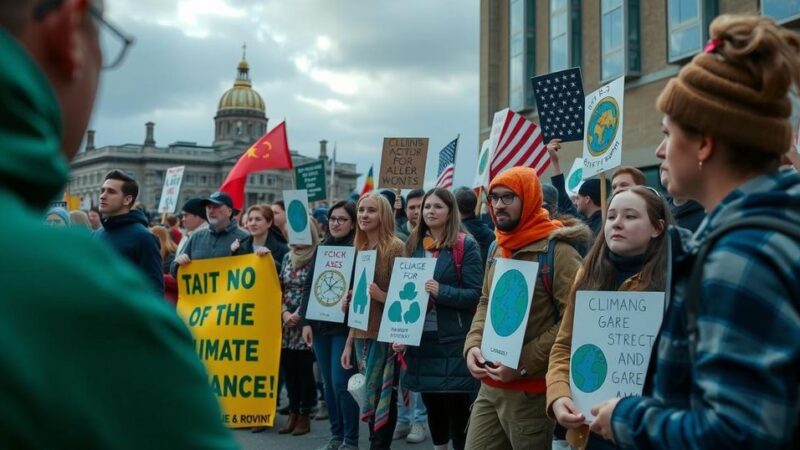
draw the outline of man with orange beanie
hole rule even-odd
[[[490,184],[488,196],[489,210],[496,227],[496,247],[489,254],[481,298],[465,343],[464,353],[470,371],[482,384],[471,414],[466,447],[483,449],[504,448],[551,449],[553,424],[545,414],[545,374],[548,366],[549,354],[559,328],[561,315],[581,260],[574,246],[590,239],[591,232],[586,225],[579,223],[569,226],[550,219],[549,214],[542,206],[542,186],[534,168],[516,167],[507,170],[494,178]],[[536,262],[541,266],[550,248],[552,256],[552,274],[538,274],[518,367],[506,367],[501,364],[485,360],[480,350],[494,270],[494,263],[497,257]]]

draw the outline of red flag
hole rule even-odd
[[[293,167],[287,139],[285,121],[279,124],[267,133],[243,153],[222,184],[219,190],[225,192],[231,196],[235,208],[241,210],[244,205],[244,194],[247,178],[251,173],[270,169],[292,169]]]

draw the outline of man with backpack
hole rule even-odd
[[[547,418],[545,408],[545,378],[550,352],[559,328],[561,315],[569,294],[574,276],[580,265],[580,257],[574,246],[589,240],[592,233],[585,224],[579,223],[568,226],[550,219],[548,214],[542,207],[542,187],[534,169],[515,166],[494,178],[489,187],[488,202],[490,212],[496,227],[496,243],[489,251],[482,293],[470,332],[467,336],[464,351],[470,373],[482,382],[480,390],[472,409],[467,437],[467,448],[505,448],[550,449],[552,439],[553,423]],[[540,264],[518,367],[509,367],[484,359],[480,349],[488,308],[489,297],[496,258],[506,258],[536,262]]]

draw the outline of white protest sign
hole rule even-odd
[[[570,363],[570,383],[572,399],[590,423],[594,418],[590,412],[592,407],[611,398],[641,395],[652,348],[663,319],[664,309],[664,292],[609,291],[577,291],[576,296]]]
[[[391,278],[379,331],[378,340],[382,342],[395,343],[418,346],[420,342],[429,299],[429,294],[425,291],[424,286],[427,281],[433,279],[436,262],[436,258],[396,258],[391,274]]]
[[[518,368],[520,356],[534,293],[539,264],[534,262],[501,258],[496,258],[489,299],[487,315],[482,339],[481,352],[486,361],[497,362],[514,369]]]
[[[158,212],[164,214],[170,214],[175,212],[180,191],[181,184],[185,166],[179,166],[167,169],[165,177],[160,200],[158,208]]]
[[[355,249],[351,247],[335,246],[318,246],[311,291],[306,314],[307,319],[340,323],[344,323],[345,315],[340,303],[346,296],[349,290],[355,254]]]
[[[285,207],[287,226],[289,233],[289,244],[311,245],[312,241],[308,203],[308,196],[306,190],[284,190],[283,195]],[[317,233],[317,230],[312,231]]]
[[[565,181],[567,193],[570,195],[577,195],[580,188],[583,183],[583,158],[576,158],[573,164]]]
[[[377,256],[377,250],[367,250],[365,251],[359,251],[356,256],[354,288],[348,316],[348,326],[365,331],[368,329],[369,317],[371,298],[369,294],[369,286],[373,283]]]
[[[584,163],[583,180],[588,179],[602,172],[621,166],[622,158],[624,75],[595,91],[586,97],[585,106],[585,122],[583,154]]]
[[[480,187],[487,188],[489,184],[489,165],[491,153],[490,150],[490,143],[489,138],[483,141],[481,146],[475,179],[473,185],[474,188]]]

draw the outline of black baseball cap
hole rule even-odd
[[[218,205],[223,205],[227,206],[232,209],[234,214],[235,214],[239,211],[233,206],[233,202],[230,196],[224,192],[218,191],[211,194],[208,199],[203,199],[202,203],[204,207],[211,203]]]

